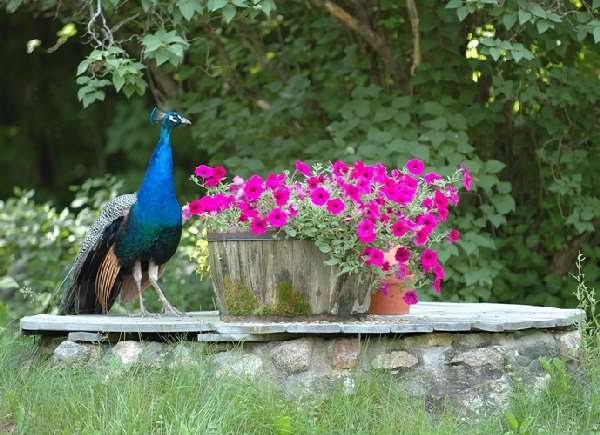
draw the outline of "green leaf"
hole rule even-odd
[[[451,0],[446,4],[445,8],[448,9],[454,9],[459,7],[463,4],[463,0]]]
[[[496,47],[491,47],[489,50],[490,54],[494,60],[495,61],[497,61],[500,57],[502,53],[502,51],[500,48]]]
[[[592,9],[596,9],[600,8],[600,0],[593,0]]]
[[[223,9],[222,13],[223,15],[223,19],[226,23],[230,23],[233,18],[235,17],[236,13],[236,7],[230,4],[227,4]]]
[[[177,5],[183,17],[188,21],[197,13],[201,13],[203,8],[202,4],[197,0],[178,0]]]
[[[121,75],[115,74],[113,74],[113,84],[115,88],[116,91],[119,92],[125,83],[125,79]]]
[[[547,29],[551,27],[551,23],[545,20],[537,20],[536,25],[538,32],[541,34],[545,33]]]
[[[514,25],[516,23],[517,17],[515,14],[507,14],[509,15],[504,15],[503,19],[503,23],[507,30],[510,30]]]
[[[469,11],[467,7],[465,6],[461,6],[456,10],[459,21],[463,21],[469,13]]]
[[[89,66],[89,61],[86,60],[88,59],[84,59],[78,66],[76,75],[78,76],[86,72]]]
[[[224,8],[227,4],[227,0],[208,0],[207,7],[210,12],[213,12],[219,9],[220,9]]]
[[[527,12],[523,10],[519,10],[518,14],[519,24],[523,25],[524,24],[528,22],[532,17],[531,13]]]
[[[490,173],[494,173],[494,174],[499,172],[507,166],[502,162],[497,160],[489,160],[485,162],[485,170]]]
[[[276,9],[276,5],[274,1],[272,0],[263,0],[260,5],[261,9],[266,16],[269,17],[272,11]]]
[[[510,194],[504,194],[502,195],[498,195],[491,197],[491,201],[494,205],[500,214],[507,214],[515,210],[515,202],[513,198]]]
[[[600,24],[599,24],[595,26],[593,30],[593,35],[594,43],[596,43],[600,42]]]
[[[535,3],[530,3],[529,11],[535,16],[539,17],[540,18],[544,18],[548,17],[546,12],[539,4]]]

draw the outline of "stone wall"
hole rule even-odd
[[[192,342],[166,343],[154,342],[122,341],[115,344],[90,344],[62,341],[53,351],[52,362],[58,366],[78,364],[167,365],[171,367],[196,364],[201,359],[207,359],[216,376],[237,375],[271,379],[287,394],[292,397],[326,390],[337,383],[351,392],[356,374],[372,370],[389,371],[405,384],[410,391],[426,397],[431,404],[441,403],[447,399],[458,408],[478,412],[489,406],[496,408],[506,403],[515,382],[526,382],[539,389],[548,379],[539,365],[538,358],[559,356],[574,365],[578,362],[580,347],[580,336],[577,330],[526,330],[517,332],[493,333],[435,333],[399,336],[385,336],[364,338],[306,336],[286,341],[234,343],[214,345]]]

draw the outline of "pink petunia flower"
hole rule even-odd
[[[461,168],[463,172],[463,184],[466,190],[470,192],[472,185],[472,177],[468,169],[464,163],[461,163]]]
[[[281,187],[277,188],[273,193],[273,197],[277,205],[280,206],[286,205],[290,197],[290,189],[284,186]]]
[[[344,211],[345,206],[344,203],[341,199],[337,198],[335,198],[327,201],[327,203],[326,207],[329,213],[333,215],[337,215]]]
[[[374,224],[371,220],[367,219],[363,219],[358,223],[356,229],[358,234],[359,233],[363,232],[361,233],[373,232],[375,228]]]
[[[210,178],[211,177],[215,175],[215,169],[209,166],[201,164],[195,168],[195,175],[204,179]]]
[[[246,200],[250,201],[254,201],[258,199],[261,195],[264,190],[263,187],[262,178],[257,175],[252,175],[248,180],[244,187],[244,191]]]
[[[389,294],[389,288],[390,286],[388,281],[384,280],[382,280],[380,284],[379,291],[386,296],[390,295]]]
[[[285,184],[286,176],[284,173],[271,173],[273,174],[268,174],[265,180],[265,184],[266,188],[268,188],[272,190],[275,190]]]
[[[256,217],[251,220],[250,227],[250,231],[254,234],[264,234],[267,230],[267,223],[265,219],[258,217]]]
[[[456,229],[451,229],[447,237],[448,242],[452,244],[460,239],[460,232]]]
[[[370,232],[358,232],[357,234],[357,238],[363,243],[367,244],[371,243],[375,240],[377,236],[376,232],[372,231]]]
[[[427,247],[422,253],[420,258],[422,267],[426,273],[430,271],[438,264],[438,260],[437,253],[433,250]]]
[[[416,293],[412,290],[408,290],[410,291],[405,291],[402,297],[403,297],[404,302],[409,305],[413,305],[419,302]]]
[[[368,248],[369,258],[367,259],[367,263],[371,266],[379,266],[379,267],[383,266],[383,252],[381,249],[375,248]]]
[[[391,228],[392,234],[396,237],[402,237],[408,231],[408,227],[407,226],[404,222],[398,221],[393,224]]]
[[[301,173],[307,177],[309,177],[312,175],[312,171],[310,167],[305,163],[300,160],[296,160],[295,165],[296,170]]]
[[[185,221],[191,218],[192,215],[189,204],[187,204],[182,207],[182,220]]]
[[[425,164],[420,160],[416,159],[412,159],[407,162],[405,166],[411,174],[416,175],[418,175],[422,173],[425,167]]]
[[[310,195],[311,199],[311,200],[315,205],[320,206],[324,205],[328,200],[330,196],[328,191],[323,188],[319,187],[312,191]]]
[[[269,214],[268,219],[269,223],[272,227],[276,227],[279,228],[284,226],[287,222],[287,216],[284,211],[279,208],[273,208]]]
[[[438,173],[434,172],[432,172],[425,174],[424,179],[424,181],[428,184],[432,184],[436,181],[442,180],[442,178]]]
[[[398,247],[395,254],[395,258],[397,262],[402,263],[406,263],[410,258],[410,252],[407,248],[403,247]]]
[[[347,164],[342,161],[338,160],[333,165],[333,173],[338,176],[341,176],[347,173],[350,169]]]

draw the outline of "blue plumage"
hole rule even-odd
[[[126,195],[117,198],[106,205],[100,217],[87,233],[80,252],[63,283],[68,287],[60,306],[63,314],[85,313],[107,313],[119,294],[126,300],[138,294],[142,313],[146,313],[143,303],[142,290],[151,284],[156,290],[163,305],[163,313],[178,314],[165,297],[157,281],[166,263],[175,252],[181,237],[181,208],[176,198],[173,176],[173,161],[170,137],[172,130],[180,125],[191,123],[176,112],[163,113],[155,109],[150,116],[152,121],[161,121],[160,137],[150,160],[140,187],[135,195]]]

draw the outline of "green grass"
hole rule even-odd
[[[175,369],[134,367],[127,369],[113,367],[60,369],[51,367],[39,351],[35,339],[17,336],[6,330],[0,337],[0,431],[27,434],[65,433],[100,434],[192,434],[434,434],[505,434],[510,432],[509,420],[519,423],[530,421],[529,433],[565,434],[570,433],[592,433],[600,429],[600,364],[595,353],[590,357],[589,377],[581,379],[562,370],[560,364],[548,363],[553,378],[548,388],[536,398],[526,390],[515,392],[509,418],[501,414],[463,421],[450,411],[440,414],[427,413],[423,400],[407,395],[400,384],[390,375],[374,374],[358,379],[355,390],[349,395],[339,389],[326,396],[317,396],[296,401],[288,400],[265,380],[257,382],[239,378],[215,379],[206,361],[196,367]]]

